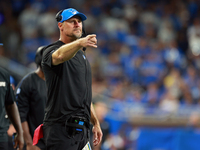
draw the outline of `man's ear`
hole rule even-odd
[[[63,31],[63,27],[62,29],[63,23],[58,22],[58,28],[62,31]]]

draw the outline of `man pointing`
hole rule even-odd
[[[89,131],[90,121],[93,125],[94,140],[93,142],[94,146],[100,144],[102,137],[102,133],[99,122],[95,114],[92,103],[92,93],[91,89],[92,79],[90,65],[83,50],[81,49],[89,47],[97,48],[97,41],[95,33],[82,38],[83,30],[83,21],[87,19],[85,15],[72,8],[68,8],[57,13],[56,18],[60,32],[60,39],[57,41],[47,46],[44,51],[42,65],[45,76],[47,88],[47,96],[48,98],[46,106],[43,127],[44,138],[47,150],[82,150],[84,146],[90,146],[86,144],[89,142]]]

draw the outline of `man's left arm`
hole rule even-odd
[[[92,103],[91,106],[91,119],[90,120],[93,125],[93,127],[92,131],[94,135],[93,145],[96,146],[101,142],[103,134],[101,129],[100,124],[96,116],[96,114]]]
[[[18,147],[16,146],[19,145],[19,150],[22,150],[23,148],[24,143],[23,134],[23,130],[22,128],[20,119],[18,109],[15,101],[13,104],[7,105],[5,106],[7,113],[8,116],[15,128],[17,132],[17,135],[15,139],[15,143],[14,148]]]

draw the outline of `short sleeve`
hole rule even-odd
[[[3,101],[4,100],[5,105],[10,105],[14,103],[15,99],[14,92],[12,86],[10,82],[10,76],[8,72],[4,69],[0,67],[0,97]]]
[[[30,101],[29,103],[30,97],[30,92],[29,88],[30,89],[28,85],[29,81],[26,81],[26,79],[24,80],[22,80],[19,84],[16,89],[16,99],[17,103],[20,116],[21,120],[21,122],[23,122],[27,120],[27,118],[29,111],[29,105]]]
[[[42,64],[43,65],[48,65],[46,66],[52,67],[52,55],[55,50],[56,52],[56,49],[59,49],[57,47],[53,46],[51,47],[50,47],[46,49],[45,50],[43,55]]]

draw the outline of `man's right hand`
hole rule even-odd
[[[15,145],[14,143],[14,148],[16,148],[18,149],[16,150],[22,150],[24,145],[24,141],[23,134],[17,134],[15,138],[14,139]],[[17,147],[18,147],[19,148],[17,148]]]
[[[80,46],[85,47],[92,47],[97,48],[97,42],[96,35],[94,34],[90,34],[92,35],[89,35],[83,38],[79,39],[80,41]]]

